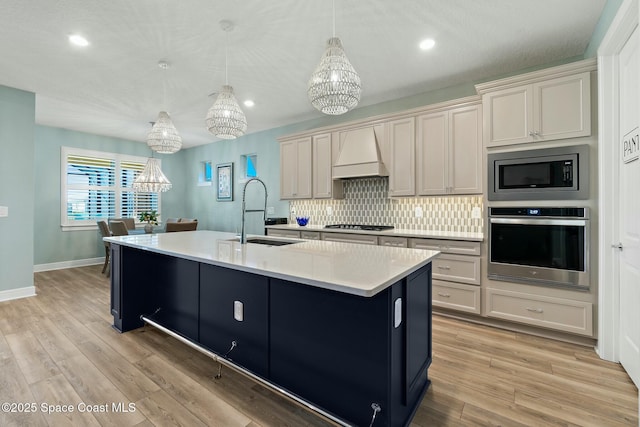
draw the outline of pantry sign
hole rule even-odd
[[[640,152],[640,143],[639,128],[637,127],[623,137],[622,146],[622,159],[624,163],[628,163],[639,158]]]

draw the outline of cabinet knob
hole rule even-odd
[[[444,270],[449,270],[451,269],[450,266],[438,266],[437,268]]]
[[[539,308],[535,308],[527,307],[526,310],[532,312],[539,313],[543,313],[543,309]]]
[[[439,296],[446,298],[450,298],[451,296],[450,294],[444,293],[438,293]]]

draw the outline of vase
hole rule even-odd
[[[145,223],[144,229],[145,233],[150,234],[153,232],[153,225],[149,223],[147,223],[146,225]]]

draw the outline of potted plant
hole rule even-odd
[[[148,223],[144,227],[145,233],[152,233],[153,229],[153,225],[158,225],[157,214],[156,210],[149,211],[151,212],[144,211],[139,214],[139,221]]]

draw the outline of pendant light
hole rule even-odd
[[[221,29],[226,32],[225,55],[225,84],[208,112],[206,116],[206,124],[209,131],[217,137],[223,139],[234,139],[244,134],[247,129],[247,123],[246,118],[237,101],[234,95],[232,86],[228,85],[228,33],[234,29],[233,23],[227,20],[220,21]]]
[[[161,170],[158,159],[151,157],[148,160],[142,172],[135,180],[132,186],[133,190],[137,192],[151,193],[152,192],[166,192],[173,186]]]
[[[180,150],[182,146],[182,139],[166,111],[160,111],[157,119],[147,137],[147,145],[154,151],[163,154],[172,154]],[[164,70],[168,69],[169,65],[166,61],[160,61],[158,65],[160,69]],[[166,93],[165,82],[163,78],[163,101],[166,109]]]
[[[346,56],[339,38],[335,36],[335,0],[333,0],[333,37],[328,40],[326,50],[319,63],[308,82],[308,97],[312,105],[324,114],[333,115],[340,115],[356,107],[360,99],[361,91],[361,79]]]

